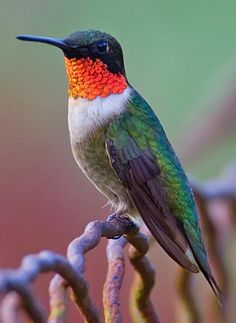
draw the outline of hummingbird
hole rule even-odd
[[[127,79],[121,45],[114,37],[107,33],[89,29],[76,32],[64,38],[57,38],[28,35],[20,35],[16,37],[21,40],[45,43],[59,48],[63,51],[68,82],[68,122],[70,139],[73,155],[79,167],[100,192],[106,196],[110,204],[117,214],[126,214],[131,217],[140,217],[148,228],[155,239],[171,258],[188,271],[194,273],[201,271],[216,295],[220,298],[221,292],[211,271],[199,223],[199,217],[194,198],[188,179],[170,143],[158,118],[148,103],[132,86]]]

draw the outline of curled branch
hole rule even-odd
[[[1,304],[1,322],[7,323],[11,323],[13,322],[18,323],[22,323],[23,322],[20,316],[20,312],[22,304],[21,305],[21,300],[18,294],[14,292],[11,292],[6,295]]]
[[[135,307],[137,307],[138,312],[144,322],[159,323],[159,320],[152,303],[150,299],[150,294],[155,282],[155,271],[148,259],[145,255],[149,248],[149,239],[142,233],[136,233],[135,235],[131,234],[117,240],[109,242],[107,252],[109,268],[104,290],[105,323],[110,323],[114,322],[117,323],[121,322],[120,305],[119,292],[122,282],[124,271],[124,254],[123,249],[128,241],[131,245],[128,252],[130,261],[134,268],[136,273],[132,295],[135,301]],[[133,318],[135,322],[138,315],[133,313]]]
[[[124,258],[124,254],[123,249],[127,243],[127,240],[122,237],[116,240],[110,240],[108,243],[107,249],[108,267],[108,271],[106,281],[104,285],[103,294],[104,314],[106,323],[118,323],[122,322],[120,310],[120,301],[119,292],[122,284],[125,268]]]
[[[137,226],[126,215],[117,215],[110,217],[109,221],[95,221],[88,224],[83,234],[71,242],[67,251],[67,258],[50,251],[43,251],[38,254],[26,256],[23,260],[19,269],[13,270],[5,270],[0,273],[0,294],[10,293],[5,298],[1,308],[1,317],[3,323],[8,323],[17,322],[14,318],[19,316],[20,310],[25,310],[31,320],[37,323],[41,323],[46,322],[46,317],[41,306],[36,300],[30,289],[31,283],[42,273],[53,271],[57,273],[51,281],[49,289],[50,301],[50,313],[48,322],[53,323],[64,323],[66,320],[66,309],[67,299],[66,290],[69,286],[72,291],[72,298],[80,310],[85,322],[100,323],[101,319],[98,311],[89,295],[88,285],[83,276],[85,269],[85,253],[91,249],[96,247],[102,237],[113,238],[119,236],[126,235],[127,239],[137,248],[140,256],[147,252],[147,246],[144,251],[139,241],[140,237]],[[108,253],[109,265],[108,276],[104,291],[104,298],[105,316],[106,322],[121,322],[121,318],[119,304],[119,290],[121,286],[124,273],[124,261],[123,248],[128,241],[122,237],[114,241],[110,241],[108,245]]]
[[[150,299],[150,294],[153,287],[155,283],[155,271],[153,267],[145,254],[146,254],[149,248],[149,242],[148,238],[144,234],[140,232],[134,237],[130,239],[129,237],[127,238],[131,245],[129,249],[129,257],[132,265],[137,273],[134,280],[131,297],[135,300],[136,305],[141,315],[143,321],[147,323],[159,323],[160,321],[152,303]],[[134,315],[134,319],[136,322],[136,318]]]

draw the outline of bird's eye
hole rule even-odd
[[[97,42],[96,46],[98,51],[102,53],[104,53],[108,51],[109,50],[109,46],[107,42],[103,41],[98,41],[100,42]]]

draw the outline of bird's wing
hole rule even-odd
[[[171,213],[166,203],[163,192],[158,182],[158,177],[160,170],[153,156],[148,149],[144,150],[140,149],[132,138],[127,137],[127,145],[119,149],[116,145],[115,141],[107,138],[107,149],[112,166],[117,176],[126,187],[129,195],[133,203],[147,226],[154,237],[168,254],[178,263],[185,268],[193,272],[198,272],[197,268],[188,258],[186,254],[188,247],[188,243],[176,218]]]
[[[204,245],[202,241],[194,201],[188,184],[185,185],[184,189],[180,187],[180,177],[176,177],[176,173],[180,172],[183,181],[188,181],[173,150],[170,145],[161,126],[159,121],[150,107],[142,97],[137,94],[127,103],[127,109],[125,113],[111,123],[107,130],[106,137],[106,146],[111,165],[120,181],[124,184],[129,195],[133,203],[143,220],[154,237],[168,254],[179,264],[186,269],[192,272],[198,272],[198,266],[202,271],[213,289],[218,288],[210,270]],[[184,214],[175,215],[175,211],[170,202],[170,197],[171,193],[178,200],[174,202],[179,205]],[[170,172],[170,177],[172,182],[165,185],[165,172]],[[188,197],[189,201],[186,202],[185,192]],[[193,253],[194,259],[190,258]],[[173,164],[166,167],[166,164]]]
[[[142,111],[142,108],[134,102],[128,102],[128,108],[124,115],[111,123],[107,131],[106,138],[106,142],[107,152],[112,166],[120,181],[124,184],[133,203],[147,226],[154,237],[164,249],[175,261],[188,270],[193,272],[197,272],[198,268],[189,258],[187,252],[189,244],[181,222],[175,217],[169,208],[166,198],[166,194],[160,182],[160,176],[162,171],[156,156],[151,147],[156,144],[155,137],[158,136],[158,128],[154,121],[150,122],[150,116],[148,116],[148,111]]]

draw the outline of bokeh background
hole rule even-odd
[[[18,42],[15,38],[15,34],[26,33],[61,37],[83,28],[95,28],[114,34],[123,46],[127,73],[130,82],[150,103],[158,115],[186,170],[198,179],[205,180],[217,174],[227,162],[235,159],[236,146],[235,135],[235,120],[231,118],[223,124],[218,123],[216,129],[222,132],[217,138],[214,134],[209,142],[204,139],[197,142],[195,138],[208,129],[210,117],[218,108],[220,100],[236,83],[236,4],[235,0],[195,1],[180,0],[175,2],[161,0],[145,1],[124,0],[116,1],[95,0],[91,1],[73,0],[69,1],[55,0],[46,1],[28,0],[14,1],[0,0],[0,136],[0,267],[16,267],[24,255],[48,249],[65,254],[67,244],[82,232],[86,224],[93,219],[104,219],[110,211],[103,207],[106,201],[80,172],[73,159],[70,148],[67,126],[67,87],[62,52],[52,47],[38,44]],[[151,257],[157,268],[157,283],[152,298],[164,322],[174,322],[175,276],[176,265],[155,245],[152,250]],[[106,270],[105,241],[88,255],[86,275],[90,282],[90,288],[97,304],[101,306],[101,290]],[[122,307],[124,322],[129,322],[127,292],[130,283],[131,271],[129,267],[122,290]],[[47,295],[47,285],[50,275],[46,275],[36,283],[36,291],[46,305]],[[69,321],[74,322],[77,316],[72,306]],[[199,275],[198,281],[207,289],[204,279]],[[205,131],[196,132],[199,127]]]

